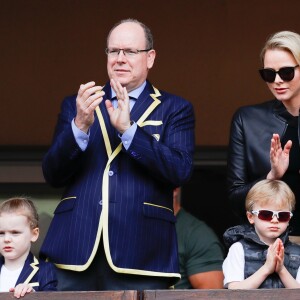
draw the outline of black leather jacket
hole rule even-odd
[[[287,120],[289,114],[282,102],[275,99],[260,104],[242,107],[237,110],[233,116],[231,126],[227,165],[227,179],[229,200],[233,210],[239,217],[246,221],[245,202],[246,195],[252,186],[259,180],[265,179],[271,168],[270,161],[270,144],[273,133],[278,133],[282,139],[288,125]],[[295,226],[295,214],[290,223],[294,223],[294,230],[298,227],[296,235],[300,235],[300,221],[298,221],[299,226]],[[299,125],[298,127],[298,137],[299,135]],[[299,186],[300,184],[300,176],[299,178]],[[300,213],[300,205],[298,210]]]

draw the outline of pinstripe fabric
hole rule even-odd
[[[41,260],[37,260],[30,252],[26,260],[23,268],[17,281],[15,286],[21,283],[29,284],[33,287],[35,291],[56,291],[57,281],[55,268],[53,264],[49,262],[45,262]],[[0,259],[0,270],[4,263],[4,259],[2,256]]]
[[[46,181],[55,187],[66,187],[62,200],[54,212],[54,217],[41,249],[41,256],[47,257],[61,268],[78,271],[88,268],[96,252],[100,235],[103,234],[104,247],[109,264],[116,272],[157,276],[180,277],[179,273],[176,236],[172,203],[173,187],[183,185],[190,178],[193,166],[194,138],[194,116],[192,104],[180,97],[156,90],[148,83],[131,111],[131,119],[137,123],[138,127],[130,148],[126,150],[120,145],[121,141],[116,131],[110,124],[104,101],[100,104],[96,119],[90,130],[90,140],[86,151],[82,152],[76,143],[71,130],[71,122],[76,114],[76,96],[66,98],[63,102],[52,144],[43,161],[43,170]],[[104,88],[108,100],[110,97],[110,88],[108,84]],[[100,125],[102,119],[107,134],[103,134]],[[107,142],[112,150],[107,152]]]

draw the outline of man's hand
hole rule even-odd
[[[108,113],[110,117],[111,124],[122,134],[131,126],[130,123],[130,109],[128,93],[127,92],[126,87],[122,87],[121,84],[113,79],[111,79],[111,85],[114,90],[115,91],[118,102],[118,107],[114,108],[111,102],[112,101],[106,100],[105,102]]]
[[[78,128],[86,133],[88,132],[89,127],[93,124],[94,120],[94,112],[96,108],[101,102],[105,93],[102,90],[102,86],[96,86],[94,80],[85,84],[81,84],[78,93],[76,100],[77,114],[75,118],[75,124]]]

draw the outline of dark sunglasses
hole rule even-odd
[[[291,218],[293,216],[292,212],[286,211],[279,211],[261,210],[254,210],[250,213],[257,215],[259,219],[263,220],[264,221],[270,221],[276,216],[279,222],[288,222]]]
[[[293,67],[285,67],[281,68],[277,71],[273,70],[275,69],[268,68],[264,68],[259,70],[259,72],[261,76],[262,79],[267,82],[270,83],[274,82],[276,77],[276,74],[278,74],[283,81],[290,81],[294,78],[295,72],[295,68],[299,66],[300,65],[297,65]]]

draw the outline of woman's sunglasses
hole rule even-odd
[[[279,211],[261,210],[254,210],[250,213],[257,215],[259,219],[263,220],[264,221],[270,221],[272,220],[274,216],[276,216],[278,221],[281,222],[288,222],[291,218],[293,216],[292,212],[286,211]]]
[[[264,68],[259,70],[259,72],[261,76],[262,79],[267,82],[270,83],[274,82],[276,77],[276,74],[278,74],[283,81],[290,81],[294,78],[295,72],[295,68],[299,66],[300,65],[297,65],[293,67],[285,67],[281,68],[277,71],[273,70],[275,69],[268,68]]]

